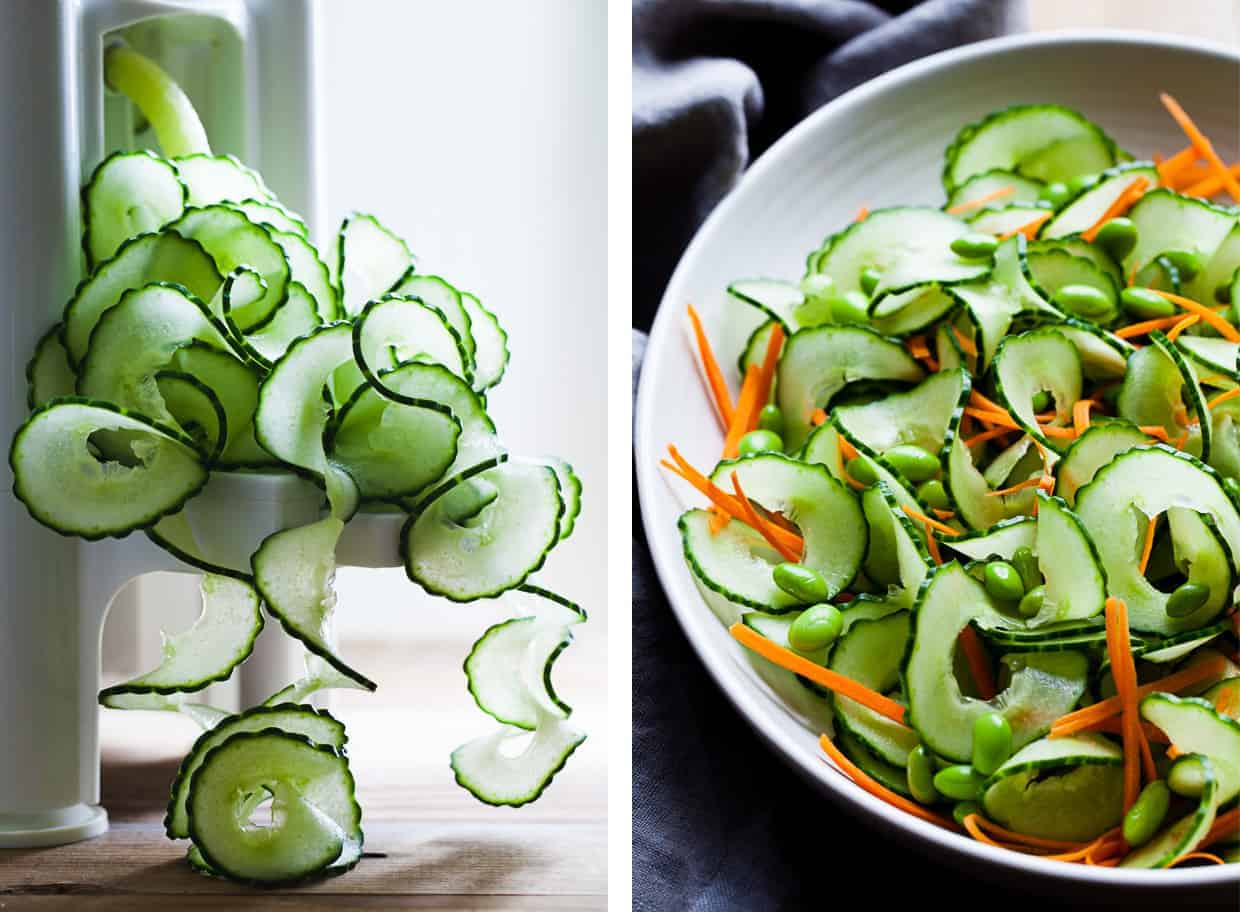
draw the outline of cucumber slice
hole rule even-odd
[[[154,282],[179,283],[200,300],[211,300],[223,280],[212,259],[197,241],[166,231],[159,234],[143,235],[123,243],[113,258],[100,266],[80,284],[65,308],[63,343],[73,366],[78,365],[85,356],[93,330],[103,313],[115,305],[126,292]]]
[[[1240,721],[1240,677],[1230,677],[1216,684],[1203,694],[1203,698],[1213,705],[1216,712],[1235,721]]]
[[[581,510],[582,483],[571,465],[566,461],[557,457],[544,457],[543,461],[552,468],[556,475],[561,497],[564,502],[564,511],[560,518],[558,540],[563,541],[571,535]]]
[[[943,183],[949,193],[973,176],[998,168],[1048,183],[1065,182],[1078,175],[1097,173],[1115,164],[1117,150],[1112,140],[1097,126],[1076,111],[1057,105],[1018,105],[997,112],[962,128],[946,151]]]
[[[1109,325],[1118,317],[1120,312],[1119,287],[1109,273],[1100,268],[1093,260],[1077,256],[1062,250],[1054,250],[1027,254],[1027,264],[1035,287],[1047,300],[1051,300],[1058,290],[1068,285],[1083,285],[1094,288],[1104,294],[1108,301],[1108,309],[1103,314],[1076,314],[1081,321]]]
[[[1178,347],[1159,329],[1150,333],[1151,347],[1156,347],[1174,363],[1181,379],[1180,393],[1187,414],[1196,420],[1188,426],[1189,436],[1185,448],[1203,461],[1208,461],[1212,442],[1212,431],[1211,413],[1207,407],[1207,400],[1195,373]]]
[[[177,371],[160,371],[152,376],[160,399],[170,415],[173,424],[194,441],[204,461],[209,465],[217,462],[222,454],[228,438],[227,416],[221,401],[212,389],[190,374]]]
[[[1230,286],[1240,267],[1240,217],[1236,222],[1199,273],[1187,282],[1184,288],[1185,295],[1209,306],[1215,302],[1214,291],[1221,286]],[[1235,314],[1234,307],[1230,318],[1234,319]]]
[[[1034,517],[1021,516],[1002,520],[987,528],[974,531],[958,537],[942,536],[939,541],[971,560],[984,561],[997,558],[1009,561],[1020,547],[1026,547],[1031,550],[1035,549],[1037,521]]]
[[[871,297],[878,298],[932,282],[948,284],[976,279],[990,272],[988,261],[962,259],[950,249],[951,243],[971,230],[964,222],[939,210],[927,207],[896,207],[871,212],[866,219],[854,223],[833,238],[813,257],[810,271],[828,275],[834,280],[838,294],[861,290],[861,273],[868,268],[877,269],[882,276]]]
[[[1217,711],[1210,702],[1196,697],[1182,698],[1166,693],[1157,692],[1146,696],[1141,702],[1140,709],[1142,717],[1162,730],[1180,754],[1194,753],[1207,756],[1213,765],[1218,785],[1218,805],[1226,805],[1240,793],[1240,722]]]
[[[1076,348],[1060,333],[1052,329],[1041,329],[1007,337],[1000,344],[994,358],[994,381],[998,400],[1028,434],[1052,450],[1065,449],[1063,439],[1048,437],[1039,424],[1033,404],[1034,397],[1044,390],[1052,396],[1055,412],[1052,424],[1063,426],[1071,423],[1073,405],[1081,398],[1083,383],[1081,360]]]
[[[907,608],[911,606],[929,569],[933,564],[921,534],[902,510],[896,496],[890,487],[880,480],[862,494],[862,506],[870,535],[865,562],[865,573],[874,581],[888,586],[887,601]]]
[[[371,215],[362,213],[353,213],[342,222],[337,239],[335,268],[337,295],[346,318],[359,314],[368,303],[381,297],[390,291],[413,265],[414,259],[406,243]]]
[[[469,319],[474,346],[474,388],[480,392],[496,386],[503,377],[509,360],[508,337],[495,314],[483,306],[477,297],[467,292],[461,292],[461,303]]]
[[[208,750],[190,779],[187,806],[190,836],[207,866],[233,880],[269,886],[292,883],[326,871],[331,866],[346,870],[360,858],[362,846],[361,811],[355,797],[355,784],[346,759],[335,748],[315,743],[304,736],[275,729],[234,733],[226,741]],[[265,793],[272,799],[272,826],[253,826],[248,818],[250,798]]]
[[[284,703],[279,705],[255,707],[238,714],[229,716],[198,737],[179,767],[171,788],[171,795],[164,820],[165,832],[170,839],[190,838],[187,804],[190,779],[209,751],[239,732],[254,732],[272,728],[305,736],[315,743],[329,746],[343,752],[348,739],[344,725],[326,711],[309,706]]]
[[[1070,505],[1074,505],[1077,491],[1092,480],[1100,468],[1108,464],[1118,455],[1136,447],[1151,445],[1153,440],[1124,419],[1093,425],[1070,445],[1053,469],[1056,480],[1055,490]]]
[[[840,454],[839,433],[831,423],[825,423],[814,430],[808,439],[800,455],[802,461],[824,465],[834,478],[843,482],[842,471],[843,462]],[[881,457],[874,459],[865,457],[879,482],[883,484],[894,497],[898,506],[906,506],[924,513],[926,508],[917,499],[905,480],[887,467]]]
[[[796,314],[805,301],[805,297],[798,284],[784,281],[768,279],[748,279],[735,281],[728,286],[727,293],[733,298],[754,308],[771,319],[781,323],[786,334],[790,335],[802,327]]]
[[[309,238],[309,231],[303,219],[286,208],[274,198],[261,199],[249,198],[231,204],[246,215],[251,221],[275,231],[292,233],[303,238]]]
[[[793,673],[748,650],[741,650],[760,678],[780,697],[782,703],[815,731],[831,731],[834,727],[834,715],[829,693],[818,685],[799,675]],[[791,648],[786,633],[800,611],[788,614],[773,615],[756,612],[746,612],[739,617],[742,622],[782,647]],[[815,664],[826,665],[830,647],[810,653],[800,653]]]
[[[1176,415],[1187,410],[1183,375],[1177,362],[1167,351],[1165,345],[1154,344],[1140,350],[1129,358],[1130,368],[1126,374],[1116,403],[1118,415],[1136,425],[1163,427],[1170,438],[1175,440],[1184,429],[1176,420]],[[1190,433],[1185,449],[1200,454],[1201,441],[1199,437]]]
[[[133,530],[154,524],[161,516],[175,512],[206,485],[208,474],[192,444],[176,431],[106,403],[74,398],[56,400],[34,412],[16,432],[9,455],[14,477],[13,492],[36,520],[61,533],[95,540],[108,536],[122,537]]]
[[[463,305],[462,295],[456,288],[439,276],[417,274],[411,270],[389,291],[392,296],[416,298],[438,311],[445,319],[460,341],[466,353],[466,363],[472,371],[475,347],[470,318]]]
[[[1045,596],[1041,610],[1026,622],[1029,628],[1035,629],[1044,625],[1088,619],[1102,613],[1107,595],[1107,578],[1095,546],[1078,516],[1072,512],[1061,498],[1049,496],[1039,490],[1035,547],[1040,569],[1045,579]]]
[[[204,207],[219,203],[269,199],[272,195],[257,173],[230,155],[193,154],[177,157],[171,160],[181,181],[185,184],[188,193],[187,206]]]
[[[189,629],[177,635],[163,634],[162,659],[160,665],[152,671],[101,691],[98,699],[103,706],[113,706],[109,699],[114,695],[128,694],[192,692],[204,689],[213,682],[226,680],[235,668],[251,654],[256,639],[263,627],[259,598],[253,587],[244,581],[217,576],[205,575],[201,578],[202,612]]]
[[[82,204],[84,229],[82,243],[86,255],[88,273],[95,265],[111,259],[125,241],[137,235],[155,231],[180,216],[188,200],[188,192],[171,163],[146,150],[113,153],[97,166],[82,192]]]
[[[907,774],[904,768],[889,763],[867,748],[863,742],[854,736],[847,730],[841,728],[837,733],[838,746],[859,768],[889,789],[906,797],[912,797],[907,782]]]
[[[1110,332],[1090,322],[1069,317],[1064,322],[1055,324],[1055,329],[1076,347],[1084,376],[1091,381],[1106,382],[1122,379],[1127,369],[1127,359],[1136,350],[1134,346]]]
[[[206,704],[189,701],[184,693],[162,694],[150,692],[146,693],[118,693],[109,697],[108,707],[121,710],[132,710],[174,712],[185,716],[205,731],[211,729],[229,715],[227,712]]]
[[[957,305],[957,300],[939,286],[933,284],[899,295],[889,295],[871,303],[871,322],[874,329],[884,335],[902,337],[924,331],[950,313]],[[891,309],[892,302],[908,299],[895,309]]]
[[[1098,182],[1081,192],[1057,212],[1055,216],[1041,228],[1040,237],[1052,239],[1078,234],[1085,231],[1096,223],[1116,200],[1138,180],[1144,176],[1151,188],[1159,186],[1160,177],[1156,168],[1150,162],[1125,162],[1100,174]]]
[[[313,523],[276,532],[266,538],[251,557],[255,584],[267,605],[269,612],[278,619],[286,632],[367,690],[373,691],[377,685],[348,665],[335,654],[332,644],[332,621],[336,600],[333,584],[336,569],[335,548],[345,524],[338,518],[330,515]]]
[[[564,508],[555,471],[546,465],[527,462],[508,462],[479,475],[499,490],[496,499],[473,516],[462,519],[450,513],[451,501],[443,496],[462,481],[441,486],[422,500],[402,528],[400,544],[407,575],[427,592],[459,602],[491,597],[522,584],[542,563],[559,538],[559,522]]]
[[[990,484],[974,463],[972,453],[958,434],[953,435],[948,452],[944,483],[959,518],[971,528],[977,530],[987,530],[1002,521],[1031,512],[1034,501],[1028,490],[993,496]]]
[[[1171,866],[1184,855],[1193,851],[1209,832],[1214,822],[1220,801],[1221,788],[1216,774],[1217,766],[1208,756],[1191,754],[1201,763],[1204,777],[1202,791],[1197,807],[1186,816],[1172,823],[1144,845],[1129,853],[1120,863],[1120,867],[1139,868],[1165,868]]]
[[[289,283],[287,299],[263,326],[245,334],[231,318],[230,303],[225,304],[225,316],[232,331],[248,357],[262,370],[268,370],[288,349],[292,342],[312,332],[322,323],[315,299],[300,282],[293,281]]]
[[[1240,361],[1240,345],[1217,337],[1189,335],[1182,335],[1174,342],[1185,355],[1198,374],[1203,377],[1219,373],[1228,381],[1240,384],[1240,371],[1237,366]],[[1221,386],[1227,383],[1215,380],[1212,385]]]
[[[910,630],[909,613],[901,611],[877,620],[862,620],[853,624],[837,642],[831,654],[830,668],[864,686],[884,694],[899,684],[899,672]],[[918,735],[911,728],[886,718],[846,697],[835,695],[833,699],[837,722],[868,749],[886,762],[899,767],[907,766],[908,755],[919,743]]]
[[[464,664],[469,690],[479,708],[502,723],[530,731],[535,730],[545,715],[566,719],[572,710],[556,694],[551,677],[556,658],[572,641],[571,627],[584,621],[584,612],[570,603],[542,599],[536,604],[522,604],[520,615],[490,627],[473,646]]]
[[[161,283],[126,292],[119,302],[102,316],[92,334],[89,348],[80,368],[77,391],[88,398],[112,402],[121,407],[139,412],[161,423],[172,424],[173,420],[155,383],[155,374],[168,365],[176,351],[194,339],[221,348],[227,345],[224,327],[215,322],[205,304],[187,295],[181,287]]]
[[[901,345],[867,329],[845,326],[822,326],[795,332],[786,342],[777,367],[777,399],[785,418],[784,444],[791,451],[802,445],[813,426],[811,420],[815,409],[828,407],[832,398],[848,384],[860,380],[890,380],[916,382],[923,378],[924,370]]]
[[[1212,641],[1224,632],[1226,622],[1216,624],[1199,631],[1190,631],[1170,637],[1147,641],[1139,649],[1134,648],[1133,653],[1145,661],[1160,664],[1175,662],[1192,654],[1199,648]]]
[[[928,578],[913,609],[913,639],[904,664],[902,681],[910,705],[906,722],[918,731],[922,742],[940,755],[966,764],[971,757],[974,719],[988,712],[998,712],[1008,720],[1013,732],[1013,747],[1018,749],[1044,735],[1054,720],[1071,709],[1084,693],[1089,664],[1084,654],[1070,650],[1050,653],[1009,653],[1000,660],[1011,672],[1010,684],[989,702],[963,695],[953,672],[953,658],[958,634],[969,623],[998,614],[984,588],[955,561],[938,567]]]
[[[301,677],[272,695],[263,702],[263,706],[277,706],[283,703],[304,703],[317,692],[328,689],[340,689],[369,690],[365,686],[353,678],[343,674],[321,657],[308,650],[304,657],[305,672]]]
[[[520,807],[537,799],[587,736],[561,719],[548,719],[541,722],[533,733],[507,728],[471,741],[457,748],[451,755],[451,766],[457,782],[482,802],[497,806]],[[513,755],[514,741],[521,751]]]
[[[685,559],[700,585],[730,602],[763,612],[778,613],[796,610],[801,603],[775,585],[772,576],[773,566],[782,560],[759,533],[740,521],[730,521],[717,533],[710,532],[711,512],[704,510],[687,510],[678,520]]]
[[[273,239],[269,230],[250,221],[245,214],[225,204],[218,204],[202,208],[189,207],[181,217],[168,226],[167,230],[198,241],[214,261],[220,275],[226,275],[240,266],[246,266],[261,275],[267,289],[255,302],[233,310],[234,320],[245,329],[255,328],[267,320],[285,298],[290,274],[289,265],[282,248]]]
[[[1028,205],[1013,205],[990,210],[984,210],[969,218],[969,225],[974,231],[999,235],[1007,235],[1019,230],[1034,220],[1046,216],[1047,210],[1040,207]]]
[[[1240,552],[1240,514],[1214,472],[1189,455],[1159,444],[1133,449],[1116,456],[1077,492],[1075,511],[1097,547],[1107,577],[1109,593],[1126,601],[1133,630],[1167,635],[1206,626],[1231,600],[1234,584],[1231,568]],[[1164,610],[1168,595],[1154,588],[1137,569],[1148,518],[1174,509],[1196,514],[1207,514],[1227,547],[1218,545],[1212,534],[1188,534],[1198,527],[1189,518],[1170,514],[1169,520],[1177,524],[1172,533],[1181,560],[1189,565],[1188,579],[1210,587],[1211,597],[1199,610],[1184,618],[1169,618]]]
[[[253,580],[248,560],[244,567],[228,564],[217,555],[207,556],[197,540],[185,511],[181,511],[163,517],[153,526],[146,530],[147,536],[155,543],[185,563],[211,574],[230,577],[248,582]]]
[[[1015,205],[1032,205],[1037,202],[1045,185],[1040,181],[1028,178],[1010,171],[994,169],[970,176],[950,194],[944,209],[949,210],[971,202],[996,191],[1011,188],[1011,192],[981,205],[983,209],[1000,209]]]
[[[1089,243],[1078,235],[1057,238],[1040,238],[1027,244],[1027,254],[1061,251],[1069,255],[1090,260],[1093,264],[1112,278],[1118,289],[1127,285],[1127,277],[1118,262],[1099,246]]]
[[[1086,842],[1119,824],[1123,816],[1123,754],[1116,745],[1100,735],[1084,734],[1050,740],[1043,738],[1028,744],[1005,762],[986,783],[983,803],[987,816],[999,824],[1020,833],[1040,838]]]
[[[26,368],[27,388],[27,405],[32,410],[54,399],[74,395],[77,379],[62,341],[63,324],[57,323],[40,339]]]
[[[376,382],[380,372],[399,363],[411,360],[442,364],[468,383],[473,383],[469,355],[456,331],[438,309],[415,298],[388,297],[368,303],[353,323],[355,359],[370,382]]]
[[[1208,261],[1236,225],[1236,214],[1197,198],[1187,197],[1161,187],[1147,193],[1129,211],[1128,216],[1137,228],[1138,242],[1123,263],[1125,269],[1147,265],[1160,255],[1170,250],[1179,249],[1197,252]]]
[[[251,368],[231,354],[198,342],[192,342],[175,352],[169,365],[170,369],[190,374],[200,380],[216,394],[225,412],[228,440],[218,464],[223,467],[263,467],[276,464],[273,456],[257,444],[254,435],[254,417],[259,395],[259,379]]]
[[[839,432],[861,452],[873,457],[882,455],[896,446],[912,444],[941,457],[961,417],[971,389],[969,374],[963,369],[934,373],[908,392],[896,393],[867,404],[839,406],[832,411],[831,420]]]
[[[293,233],[272,229],[268,233],[282,251],[288,263],[291,289],[293,283],[297,283],[312,297],[318,317],[318,322],[327,323],[342,317],[334,286],[331,282],[328,269],[313,246],[303,236]]]

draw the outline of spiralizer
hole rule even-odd
[[[311,0],[8,0],[0,36],[0,120],[7,167],[0,169],[0,208],[9,230],[0,250],[6,381],[0,393],[0,421],[5,447],[27,412],[24,366],[39,337],[58,319],[83,271],[79,190],[92,169],[110,152],[147,144],[130,103],[104,89],[102,53],[111,42],[125,42],[159,63],[185,88],[201,117],[215,151],[231,153],[260,170],[280,197],[304,217],[313,237],[323,236],[316,94],[315,9]],[[14,479],[7,461],[0,505],[0,731],[0,847],[46,846],[91,838],[107,830],[107,812],[99,806],[98,704],[101,632],[110,601],[127,580],[155,570],[188,570],[140,532],[92,543],[60,536],[35,522],[10,493]],[[323,508],[322,491],[293,476],[219,472],[185,508],[199,545],[229,561],[244,560],[271,531],[315,520]],[[255,652],[240,670],[242,704],[257,703],[301,674],[302,647],[270,622]],[[338,549],[340,564],[397,566],[397,517],[359,516],[349,525]]]

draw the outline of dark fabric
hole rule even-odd
[[[756,737],[705,672],[677,624],[657,581],[643,534],[633,487],[633,889],[635,910],[749,910],[827,908],[839,902],[885,908],[922,899],[965,898],[975,881],[870,829],[823,798]],[[930,0],[924,3],[845,0],[637,0],[634,6],[634,296],[633,379],[635,391],[647,330],[672,269],[696,228],[758,154],[805,115],[842,92],[891,67],[945,48],[998,34],[1024,18],[1020,0]],[[1022,908],[1025,902],[1005,890],[1003,908]]]

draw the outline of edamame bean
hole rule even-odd
[[[1066,185],[1069,192],[1070,196],[1074,197],[1098,183],[1100,177],[1096,174],[1082,174],[1074,177],[1069,180]]]
[[[800,326],[805,327],[816,326],[832,322],[830,301],[836,294],[836,286],[834,280],[826,274],[813,274],[802,279],[800,284],[801,290],[805,297],[803,301],[794,308],[794,314]]]
[[[1178,795],[1189,798],[1199,798],[1205,786],[1206,776],[1205,770],[1198,757],[1190,755],[1179,759],[1171,767],[1167,776],[1167,782],[1171,791]]]
[[[1031,548],[1022,545],[1014,551],[1011,562],[1020,575],[1023,584],[1027,592],[1036,588],[1042,584],[1042,576],[1037,559]]]
[[[1006,718],[998,713],[990,712],[976,718],[973,727],[973,744],[971,757],[973,769],[986,776],[993,774],[1011,755],[1012,751],[1013,736],[1010,724]]]
[[[942,795],[960,801],[973,801],[980,797],[985,778],[969,765],[952,765],[941,770],[934,776],[933,784]]]
[[[940,796],[933,783],[936,770],[934,756],[920,743],[909,753],[906,771],[909,790],[916,801],[927,805],[935,803]]]
[[[1182,281],[1189,281],[1202,271],[1204,260],[1201,254],[1195,251],[1182,249],[1173,249],[1164,252],[1162,256],[1172,264],[1179,273]]]
[[[1057,209],[1069,200],[1072,195],[1066,183],[1060,182],[1053,182],[1043,187],[1039,193],[1039,200],[1050,203],[1052,207]]]
[[[824,649],[836,640],[843,629],[843,619],[841,613],[835,606],[828,604],[816,604],[802,612],[789,627],[788,637],[790,645],[799,652],[808,653]]]
[[[1018,613],[1023,617],[1029,618],[1037,615],[1042,609],[1045,599],[1045,585],[1039,585],[1026,593],[1021,599],[1018,606]]]
[[[1135,225],[1130,219],[1123,217],[1114,218],[1103,224],[1095,236],[1094,242],[1118,262],[1122,262],[1131,252],[1135,248],[1138,238],[1138,233]]]
[[[867,297],[871,297],[881,278],[881,273],[876,269],[872,267],[867,267],[861,271],[859,279],[860,288]]]
[[[1107,313],[1111,306],[1110,300],[1104,292],[1094,286],[1082,284],[1071,284],[1060,287],[1052,297],[1052,303],[1058,307],[1084,317],[1098,317]]]
[[[846,473],[856,481],[868,487],[878,481],[879,477],[871,460],[864,456],[856,456],[846,464]]]
[[[885,451],[883,455],[886,461],[909,481],[916,483],[928,480],[939,474],[940,468],[938,459],[932,454],[921,447],[910,444],[902,444]]]
[[[797,563],[785,562],[776,566],[773,571],[773,580],[780,589],[802,602],[809,604],[823,603],[829,596],[828,587],[823,577],[812,568]]]
[[[1025,594],[1024,584],[1016,568],[1006,561],[994,560],[986,564],[983,575],[983,581],[986,591],[994,598],[1004,601],[1019,601]]]
[[[936,479],[932,479],[921,484],[916,490],[916,496],[919,501],[933,509],[944,510],[948,509],[950,504],[946,490],[942,482]]]
[[[765,430],[770,431],[776,434],[782,435],[785,426],[783,413],[779,406],[772,404],[768,404],[761,409],[759,416],[759,428]]]
[[[981,807],[976,801],[964,801],[956,804],[953,808],[952,815],[955,822],[963,827],[965,818],[971,815],[983,816],[983,812]]]
[[[747,455],[764,452],[782,452],[783,442],[779,435],[769,430],[758,429],[747,433],[738,442],[738,451],[740,455]]]
[[[1137,800],[1124,816],[1122,827],[1123,836],[1129,846],[1136,847],[1145,844],[1157,833],[1168,811],[1170,800],[1170,791],[1164,780],[1153,780],[1141,792]]]
[[[1035,413],[1040,413],[1046,411],[1052,404],[1053,400],[1051,395],[1047,390],[1042,390],[1035,394],[1032,400],[1032,406]]]
[[[1121,304],[1126,313],[1133,317],[1144,320],[1173,316],[1176,312],[1176,307],[1172,302],[1145,288],[1133,287],[1124,289],[1121,293]]]
[[[1197,583],[1185,582],[1172,592],[1167,601],[1165,607],[1166,614],[1172,618],[1182,618],[1188,616],[1206,604],[1210,596],[1210,590],[1207,586]]]
[[[992,256],[997,249],[998,241],[993,235],[977,232],[971,232],[953,240],[949,248],[959,256],[966,259],[982,259]]]
[[[869,302],[867,296],[859,291],[851,291],[842,296],[836,296],[831,299],[831,316],[835,322],[845,324],[867,324],[869,320],[867,312]]]

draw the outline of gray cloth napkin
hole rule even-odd
[[[837,902],[910,908],[913,901],[959,894],[970,885],[960,874],[880,834],[822,797],[761,742],[710,679],[675,621],[655,575],[640,523],[634,485],[633,576],[633,889],[635,910],[759,910],[828,907]],[[762,150],[815,108],[857,84],[912,59],[1020,27],[1025,12],[1022,0],[930,0],[924,3],[809,0],[636,0],[634,7],[634,297],[633,382],[636,387],[647,330],[669,276],[695,229]],[[1001,900],[1009,911],[1014,903],[1010,893]]]

